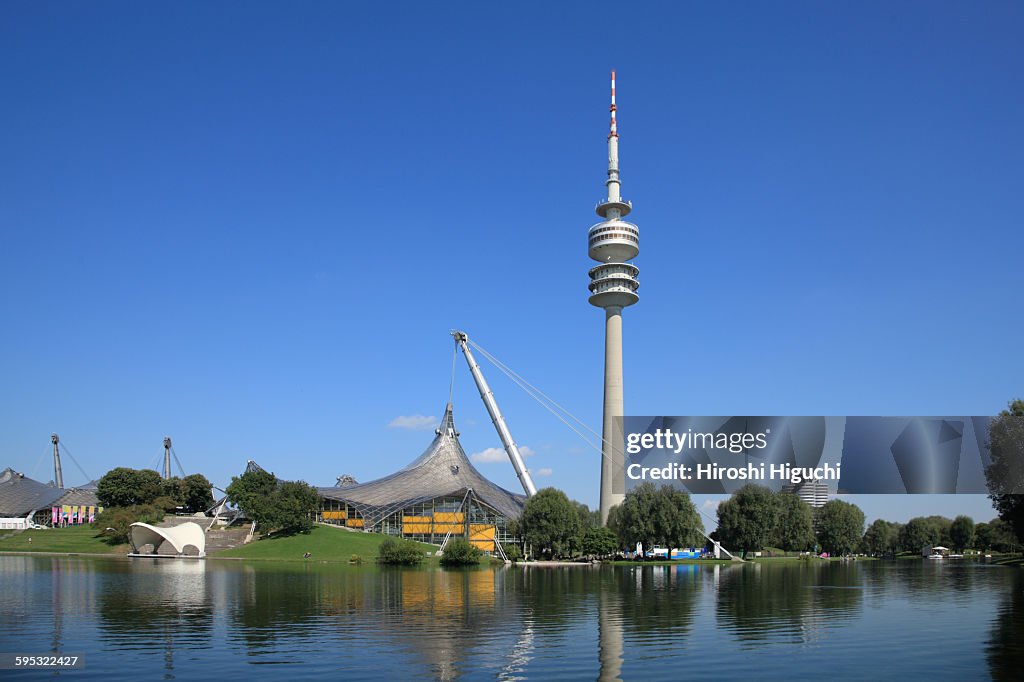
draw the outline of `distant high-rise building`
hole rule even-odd
[[[782,492],[786,492],[794,494],[813,508],[819,508],[828,502],[828,489],[827,484],[819,479],[812,479],[803,481],[797,484],[787,483],[782,488]]]

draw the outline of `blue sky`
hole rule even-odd
[[[0,83],[5,94],[0,142],[0,280],[2,291],[0,464],[47,480],[50,432],[56,431],[91,477],[117,466],[155,466],[167,434],[186,468],[224,485],[252,458],[281,476],[327,485],[344,472],[366,481],[405,465],[425,448],[433,431],[388,427],[398,417],[441,417],[451,376],[451,328],[459,328],[595,428],[600,428],[604,315],[587,304],[586,232],[604,190],[609,69],[617,69],[623,189],[641,231],[641,301],[625,314],[625,395],[628,414],[910,415],[995,413],[1022,391],[1020,288],[1024,166],[1024,8],[1018,3],[764,3],[759,5],[489,4],[251,3],[128,4],[6,3],[0,8]],[[540,485],[555,485],[592,506],[597,503],[598,456],[485,362],[484,367],[517,441],[527,446]],[[968,512],[980,520],[994,515],[984,497],[914,498],[864,498],[868,518]],[[460,356],[454,386],[456,418],[470,454],[500,445]],[[493,480],[516,490],[512,467],[503,461],[478,465]],[[75,465],[64,464],[68,483],[82,482]]]

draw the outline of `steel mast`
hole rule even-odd
[[[495,400],[492,392],[470,350],[466,333],[457,330],[452,332],[455,342],[462,350],[481,397],[496,429],[506,452],[528,497],[535,495],[537,490],[520,453],[510,433],[506,423]]]
[[[59,436],[55,433],[51,433],[51,440],[53,447],[54,468],[55,476],[55,483],[57,488],[64,488],[63,481],[62,469],[59,452]]]

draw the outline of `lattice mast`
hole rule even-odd
[[[619,169],[615,87],[615,72],[611,71],[610,128],[608,138],[608,165],[606,185],[606,198],[597,204],[596,212],[603,220],[588,230],[588,256],[601,264],[589,270],[590,304],[605,309],[605,360],[600,509],[601,523],[606,523],[611,508],[624,500],[623,454],[620,434],[616,433],[615,418],[623,416],[622,330],[622,309],[638,302],[638,268],[627,262],[639,254],[639,227],[622,219],[632,211],[631,202],[622,199]]]

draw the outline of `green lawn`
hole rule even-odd
[[[0,551],[21,551],[66,553],[127,554],[128,545],[113,546],[108,544],[98,535],[99,531],[88,525],[40,530],[30,530],[15,532],[13,536],[0,539]],[[0,537],[13,531],[0,532]]]
[[[353,532],[321,526],[316,526],[310,533],[283,537],[271,537],[254,541],[247,545],[209,555],[213,557],[230,557],[260,560],[291,560],[302,561],[304,552],[310,552],[314,561],[348,562],[352,554],[360,555],[364,562],[372,562],[377,558],[379,545],[389,536],[372,533]],[[420,543],[424,552],[436,553],[437,547]]]

